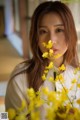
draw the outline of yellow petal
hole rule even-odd
[[[54,65],[53,62],[50,62],[48,66],[46,66],[46,69],[52,69]]]
[[[72,82],[72,84],[77,83],[77,81],[78,80],[74,79],[70,82]]]
[[[42,76],[42,80],[46,80],[46,75],[44,73]]]
[[[78,98],[77,103],[80,104],[80,99],[79,100]]]
[[[52,49],[50,49],[49,52],[49,56],[52,57],[54,53]]]
[[[77,84],[77,87],[80,88],[80,84]]]
[[[53,44],[51,40],[49,40],[47,45],[46,48],[48,49],[52,48]]]
[[[56,54],[58,55],[54,55],[54,59],[58,59],[60,56],[61,58],[61,54]]]
[[[10,120],[13,120],[15,118],[16,114],[16,113],[15,109],[11,108],[9,109],[8,109],[7,113],[8,111],[8,116]]]
[[[48,58],[48,52],[44,52],[42,56],[44,58]]]
[[[63,63],[59,68],[60,71],[62,71],[66,69],[66,68]]]

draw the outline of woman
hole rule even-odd
[[[41,78],[42,75],[46,65],[48,65],[49,61],[53,61],[56,69],[62,65],[63,63],[66,67],[66,70],[62,72],[63,76],[65,80],[65,85],[68,89],[70,87],[71,83],[71,79],[75,78],[78,79],[78,75],[74,75],[74,69],[79,66],[79,62],[78,60],[76,48],[77,42],[77,36],[75,27],[73,19],[71,12],[68,7],[64,4],[60,2],[56,1],[55,2],[49,1],[50,2],[45,2],[39,5],[34,12],[33,16],[32,17],[30,33],[30,44],[33,57],[29,60],[27,60],[17,66],[14,71],[11,77],[8,85],[6,94],[5,101],[6,110],[12,107],[16,109],[18,109],[21,105],[22,100],[25,99],[27,103],[29,102],[27,98],[26,93],[27,88],[34,88],[35,91],[38,91],[42,85],[43,86],[47,87],[51,90],[57,90],[60,88],[60,84],[57,84],[53,86],[49,81],[43,81]],[[42,55],[46,50],[42,43],[44,42],[46,43],[50,40],[51,40],[53,44],[53,50],[55,55],[57,54],[61,54],[61,56],[55,60],[56,59],[50,58],[45,58],[47,59],[42,58]],[[76,96],[74,96],[74,91],[72,91],[69,96],[72,97],[80,97],[80,93],[78,92]],[[53,71],[50,70],[47,76],[48,77],[51,75],[53,75]],[[44,119],[44,115],[41,116],[43,116],[42,119]],[[24,112],[26,110],[25,108]]]

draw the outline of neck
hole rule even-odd
[[[61,57],[53,61],[55,66],[56,67],[60,67],[62,65],[63,61],[63,57]]]

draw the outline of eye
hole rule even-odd
[[[47,30],[42,29],[38,31],[40,32],[39,33],[40,35],[48,33],[47,32]]]
[[[56,33],[63,32],[64,32],[64,29],[60,28],[57,28],[56,31]]]

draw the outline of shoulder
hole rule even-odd
[[[25,62],[21,62],[23,63],[19,63],[18,66],[17,64],[11,74],[11,78],[12,77],[14,76],[27,70],[28,66],[29,65]]]
[[[29,88],[28,80],[27,76],[25,72],[24,72],[22,73],[21,73],[11,78],[8,83],[7,88],[7,92],[11,91],[16,94],[19,94],[20,93],[24,95],[26,92],[27,88]]]
[[[18,109],[16,108],[20,107],[22,101],[24,98],[27,102],[28,101],[27,98],[26,94],[26,90],[29,88],[28,83],[27,75],[25,71],[25,67],[24,63],[19,63],[21,64],[17,65],[13,71],[7,86],[5,100],[6,109],[9,109],[7,108],[12,107]],[[17,102],[16,100],[17,98]]]
[[[7,87],[5,99],[5,103],[6,109],[7,109],[11,107],[16,109],[20,107],[23,99],[24,100],[27,102],[28,102],[28,97],[27,99],[26,91],[29,87],[27,74],[26,70],[27,72],[28,64],[25,62],[18,64],[14,69],[12,73],[9,81]]]
[[[68,76],[71,76],[76,77],[80,75],[80,69],[77,68],[79,67],[76,68],[70,65],[68,65],[67,64],[66,69],[64,73]]]
[[[66,67],[66,71],[70,71],[75,72],[75,70],[79,67],[74,67],[70,65],[67,65]]]

